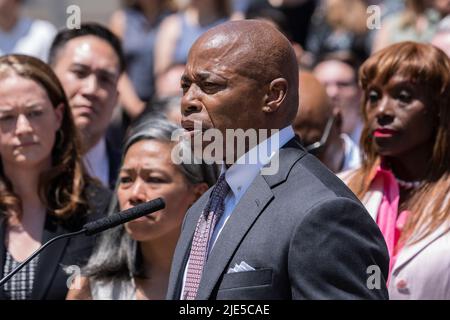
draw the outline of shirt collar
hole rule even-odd
[[[92,160],[96,160],[100,159],[106,155],[106,142],[104,138],[101,138],[99,142],[94,146],[86,153],[85,158],[89,160],[88,161]]]
[[[237,160],[233,165],[226,169],[225,165],[222,166],[222,173],[225,173],[225,178],[232,191],[237,203],[264,166],[269,163],[274,154],[284,145],[295,136],[292,126],[288,126],[276,132],[267,139],[251,149]],[[254,160],[251,162],[248,160]]]
[[[96,177],[101,180],[104,185],[108,185],[108,180],[109,164],[105,138],[103,136],[100,141],[85,154],[84,159],[84,163],[87,169],[88,173],[92,176]]]

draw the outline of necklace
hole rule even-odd
[[[405,189],[417,189],[423,185],[423,181],[405,181],[400,179],[396,177],[395,177],[397,182],[399,185],[399,186],[404,188]]]

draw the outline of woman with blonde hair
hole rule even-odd
[[[383,49],[367,60],[360,69],[360,82],[364,93],[362,109],[364,121],[361,143],[363,156],[362,167],[355,171],[346,173],[343,178],[362,201],[382,231],[391,257],[390,267],[389,292],[391,299],[450,299],[449,255],[450,243],[450,59],[440,50],[430,45],[411,42],[403,42]]]
[[[54,237],[66,233],[79,230],[84,223],[100,217],[108,205],[110,193],[87,175],[81,160],[79,139],[66,96],[58,79],[49,66],[38,59],[22,55],[7,55],[0,58],[0,258],[0,279],[13,270],[45,242]],[[41,253],[6,283],[0,290],[0,299],[64,299],[68,289],[67,284],[68,276],[64,268],[85,263],[92,250],[94,239],[83,236],[61,240]]]

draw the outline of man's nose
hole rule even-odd
[[[339,93],[339,89],[336,83],[330,83],[326,85],[326,91],[329,97],[332,98],[332,99],[337,97]]]
[[[20,135],[22,134],[26,134],[32,131],[32,127],[30,122],[24,114],[20,114],[17,119],[16,128],[16,134]]]
[[[98,80],[95,74],[91,74],[83,79],[82,87],[82,91],[84,94],[88,94],[90,95],[95,94],[98,88]]]
[[[391,99],[387,97],[382,98],[376,107],[376,114],[377,122],[381,125],[383,126],[392,123],[395,117]]]
[[[186,116],[190,114],[195,113],[201,112],[202,108],[202,106],[199,99],[200,93],[200,88],[194,84],[192,84],[189,88],[184,94],[181,100],[181,111],[182,115]]]

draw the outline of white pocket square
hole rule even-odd
[[[233,273],[240,272],[251,271],[255,270],[255,269],[244,261],[240,261],[242,262],[238,265],[237,263],[233,268],[229,268],[228,272],[226,273]]]

